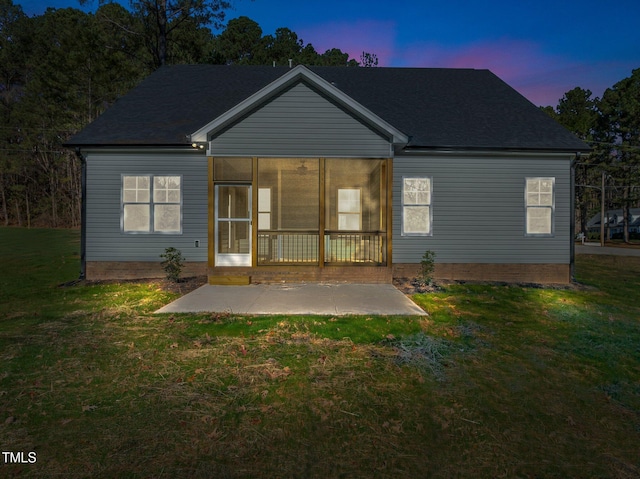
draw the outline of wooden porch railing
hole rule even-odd
[[[318,264],[319,260],[319,235],[317,231],[260,231],[258,234],[258,264],[264,265],[273,264]]]
[[[320,234],[316,231],[259,231],[258,236],[258,244],[257,249],[259,265],[276,265],[287,264],[318,265],[320,261]],[[370,232],[363,232],[325,231],[324,240],[324,264],[367,264],[382,265],[386,264],[386,234],[380,231]]]
[[[372,232],[363,232],[325,231],[325,263],[356,264],[366,263],[380,265],[386,264],[386,234],[380,231]]]

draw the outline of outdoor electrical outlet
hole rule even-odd
[[[199,240],[195,240],[195,247],[198,248],[200,244],[200,241]]]

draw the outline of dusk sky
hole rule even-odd
[[[227,12],[227,20],[244,15],[256,21],[263,28],[263,34],[273,33],[277,27],[286,27],[297,33],[305,44],[311,43],[320,54],[330,48],[339,48],[358,61],[363,51],[376,53],[380,66],[401,67],[443,67],[489,69],[537,105],[556,105],[564,93],[576,87],[592,90],[594,97],[600,97],[606,88],[631,75],[633,69],[640,68],[640,0],[603,1],[599,0],[515,0],[476,1],[452,0],[441,2],[430,1],[332,0],[235,0],[233,9]],[[47,6],[79,8],[78,0],[14,0],[28,14],[41,14]],[[89,10],[95,10],[99,0],[95,0]]]

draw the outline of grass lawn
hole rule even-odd
[[[285,478],[423,478],[640,478],[640,258],[578,256],[577,273],[581,287],[563,289],[469,284],[452,285],[437,293],[415,295],[414,300],[431,314],[427,317],[252,317],[217,314],[155,315],[151,312],[176,297],[157,282],[110,284],[66,284],[78,276],[79,239],[77,231],[0,228],[0,444],[2,451],[23,452],[23,463],[5,464],[7,455],[0,456],[0,477],[209,478],[270,477]]]

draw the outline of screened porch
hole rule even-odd
[[[387,228],[390,185],[388,175],[390,159],[278,158],[214,158],[214,179],[217,184],[250,181],[253,192],[251,218],[252,229],[245,233],[246,238],[237,238],[237,247],[251,254],[252,266],[283,265],[351,265],[384,266],[387,262],[389,244]],[[232,243],[222,241],[226,252]]]

